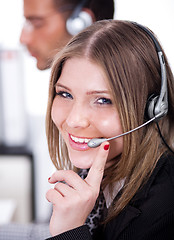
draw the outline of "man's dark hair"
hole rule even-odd
[[[96,19],[96,21],[107,19],[113,19],[114,15],[114,0],[87,0],[84,6],[85,8],[89,8],[94,14]],[[81,3],[82,0],[53,0],[56,7],[58,9],[62,8],[62,7],[66,9],[66,5],[68,10],[73,11],[78,4]]]
[[[91,9],[95,16],[96,20],[97,21],[107,19],[113,19],[114,15],[114,1],[112,0],[89,0],[85,7],[89,8],[90,9]]]

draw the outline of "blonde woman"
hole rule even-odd
[[[48,145],[51,158],[57,170],[49,179],[50,184],[56,184],[47,193],[46,197],[53,205],[53,212],[50,222],[51,239],[76,239],[84,240],[97,239],[118,240],[124,239],[135,240],[156,240],[171,239],[174,235],[174,162],[173,148],[174,132],[174,81],[172,73],[163,50],[151,31],[141,26],[131,22],[112,20],[98,22],[75,36],[56,58],[52,68],[52,73],[50,82],[47,115],[47,131]],[[100,146],[92,148],[89,142],[94,138],[105,140]],[[135,131],[112,140],[107,140],[108,138],[121,135],[138,127],[142,126]]]

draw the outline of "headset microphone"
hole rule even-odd
[[[167,83],[166,70],[164,58],[161,48],[153,34],[146,28],[143,26],[134,22],[131,23],[135,25],[147,33],[148,35],[152,40],[153,41],[156,48],[160,65],[161,69],[161,84],[160,95],[156,96],[152,95],[149,100],[148,100],[146,109],[147,113],[146,115],[147,115],[150,120],[149,120],[143,124],[129,131],[111,138],[97,138],[91,139],[88,143],[88,147],[93,148],[97,147],[102,144],[101,143],[105,141],[109,141],[123,136],[133,132],[137,130],[154,121],[157,122],[168,113],[168,98]]]
[[[150,123],[156,119],[156,117],[153,117],[153,118],[141,125],[129,131],[119,135],[109,138],[95,138],[91,139],[88,143],[88,146],[91,148],[95,148],[101,145],[103,142],[112,140],[123,136],[133,132],[141,128]]]

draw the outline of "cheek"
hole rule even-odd
[[[99,117],[101,118],[98,118],[97,122],[98,130],[99,128],[103,135],[103,136],[109,138],[109,137],[113,137],[117,135],[120,135],[122,132],[122,128],[118,114],[106,114],[102,116]]]
[[[109,115],[102,118],[98,121],[98,130],[99,128],[101,132],[103,137],[109,138],[112,137],[119,135],[123,133],[121,123],[118,114],[113,114],[115,115]],[[110,149],[108,159],[108,161],[114,158],[122,153],[123,147],[123,139],[122,137],[114,140],[112,140],[110,142]]]
[[[64,115],[62,111],[62,108],[59,108],[58,103],[57,105],[55,100],[54,99],[51,111],[51,117],[54,123],[57,127],[58,128],[60,128],[61,124],[63,121],[63,117]]]
[[[123,150],[123,137],[122,137],[120,138],[119,138],[115,140],[111,140],[110,143],[110,148],[108,160],[110,160],[121,154]]]

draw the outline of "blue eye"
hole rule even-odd
[[[110,99],[106,98],[100,98],[97,100],[97,104],[103,105],[108,104],[112,104],[112,101]]]
[[[69,93],[64,91],[60,91],[55,94],[63,98],[68,98],[73,99],[72,95]]]

